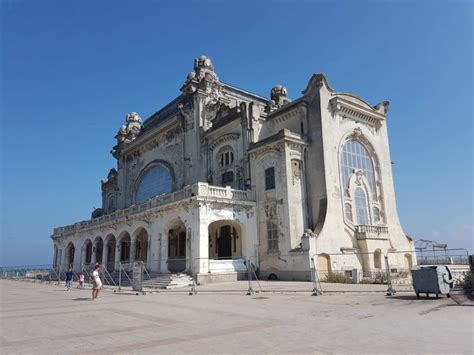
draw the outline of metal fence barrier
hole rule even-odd
[[[379,292],[392,295],[396,292],[413,291],[413,285],[410,271],[413,265],[430,261],[434,263],[448,261],[456,283],[460,281],[469,268],[463,261],[468,260],[467,251],[454,253],[454,248],[449,255],[428,255],[426,252],[421,256],[413,251],[390,251],[385,254],[380,251],[363,253],[353,250],[330,254],[281,254],[277,253],[266,256],[265,260],[260,260],[256,257],[244,258],[240,257],[228,258],[195,258],[177,257],[160,260],[137,261],[140,267],[140,287],[135,291],[169,293],[187,293],[193,295],[200,293],[227,293],[248,295],[278,293],[305,293],[316,296],[329,292]],[[7,267],[0,268],[0,277],[24,281],[53,283],[58,284],[66,280],[66,272],[72,265],[49,265],[42,265]],[[100,277],[104,287],[118,292],[134,290],[134,262],[124,261],[102,264],[100,268]],[[82,265],[73,272],[73,281],[78,282],[80,273],[84,274],[85,287],[90,287],[94,265]],[[213,281],[239,281],[226,283],[213,283]],[[199,267],[199,275],[191,277],[195,272]],[[278,282],[281,279],[293,282]],[[272,263],[265,264],[270,259]]]

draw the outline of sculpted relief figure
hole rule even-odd
[[[121,126],[116,136],[118,144],[123,143],[129,143],[133,141],[141,132],[143,127],[141,117],[135,112],[126,115],[126,124]]]

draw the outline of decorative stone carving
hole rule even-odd
[[[194,60],[194,71],[188,74],[187,78],[181,90],[186,96],[194,93],[198,93],[204,97],[204,102],[200,125],[205,132],[212,127],[211,121],[215,118],[223,103],[229,101],[224,98],[223,89],[224,85],[219,80],[218,76],[214,71],[214,67],[209,57],[201,56]]]
[[[288,98],[288,93],[286,87],[285,87],[281,85],[276,85],[278,86],[273,87],[271,91],[271,99],[267,104],[265,112],[269,113],[280,108],[291,101]]]
[[[141,117],[135,112],[126,115],[126,125],[123,125],[119,130],[115,138],[117,139],[117,143],[120,144],[124,143],[127,144],[133,141],[141,132],[143,128]]]
[[[181,89],[182,92],[186,94],[190,94],[195,92],[199,89],[211,95],[216,99],[218,99],[222,86],[217,75],[214,71],[214,67],[212,63],[211,59],[205,56],[201,56],[196,58],[194,62],[194,72],[189,73],[184,84]]]
[[[362,170],[356,170],[355,172],[356,180],[355,178],[355,183],[360,186],[361,184],[362,186],[363,178],[364,174],[363,174]]]
[[[353,131],[353,135],[351,135],[355,138],[359,138],[363,135],[362,131],[360,127],[356,127]]]
[[[179,104],[178,107],[181,113],[183,130],[186,131],[190,130],[194,128],[194,107],[192,99],[188,99]]]

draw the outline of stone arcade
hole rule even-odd
[[[246,274],[244,260],[250,259],[264,278],[270,276],[290,280],[310,280],[310,257],[315,257],[320,271],[357,269],[367,271],[384,268],[380,253],[414,250],[413,243],[403,232],[397,215],[386,124],[388,101],[373,106],[351,94],[335,92],[323,74],[313,74],[301,98],[291,101],[285,87],[279,85],[272,88],[270,100],[220,81],[209,58],[202,56],[194,61],[194,70],[187,77],[179,96],[143,122],[137,112],[130,113],[116,135],[117,143],[111,151],[118,162],[102,183],[102,207],[92,212],[92,219],[53,229],[54,266],[62,270],[71,267],[78,271],[99,262],[112,272],[121,264],[128,269],[133,261],[143,260],[148,270],[157,273],[184,272],[195,276],[199,282],[235,279]],[[391,254],[390,266],[406,270],[412,263],[409,255]],[[366,257],[339,257],[341,251],[369,252]]]

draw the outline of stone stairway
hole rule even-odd
[[[191,276],[183,273],[178,274],[150,273],[150,279],[148,279],[148,275],[145,275],[143,282],[143,288],[152,289],[171,289],[183,287],[186,287],[192,284],[193,280]]]
[[[150,272],[150,274],[144,272],[142,286],[146,289],[171,289],[190,286],[193,282],[193,278],[187,274],[183,273],[174,274],[166,273]],[[102,274],[101,277],[104,286],[118,286],[120,275],[121,279],[120,285],[123,287],[130,287],[132,286],[129,280],[132,280],[134,272],[122,270],[121,275],[119,271],[113,271],[106,275]],[[58,276],[51,274],[51,280],[56,281]],[[86,276],[86,282],[89,280]],[[113,279],[113,282],[110,280]]]

